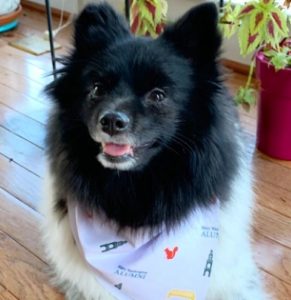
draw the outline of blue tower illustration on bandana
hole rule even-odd
[[[127,241],[116,241],[118,242],[113,242],[106,244],[100,245],[99,247],[103,250],[100,252],[107,252],[117,248],[127,243]]]
[[[206,262],[206,267],[205,265],[203,276],[207,276],[205,275],[208,274],[208,278],[209,276],[210,278],[212,269],[213,261],[213,250],[211,250],[209,254],[208,258]]]

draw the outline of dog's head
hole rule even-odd
[[[215,61],[220,44],[220,37],[217,30],[217,10],[214,4],[207,4],[194,8],[174,24],[169,26],[161,36],[155,40],[148,38],[136,38],[130,32],[126,21],[107,4],[87,6],[75,21],[75,49],[64,70],[64,74],[54,83],[52,94],[59,104],[73,120],[80,119],[87,128],[91,139],[99,145],[99,152],[95,154],[99,162],[106,168],[123,170],[140,169],[163,149],[175,150],[175,143],[187,148],[187,142],[180,134],[182,127],[184,132],[194,126],[198,136],[204,130],[210,113],[205,99],[193,98],[194,90],[199,88],[199,81],[210,80],[213,74],[212,67]]]
[[[197,205],[208,205],[216,197],[227,199],[238,162],[237,133],[234,124],[236,120],[231,99],[228,95],[221,80],[216,60],[221,41],[217,26],[217,9],[214,4],[208,3],[192,9],[176,22],[168,26],[158,39],[137,38],[132,35],[125,20],[106,4],[87,6],[77,19],[75,25],[75,41],[73,50],[56,80],[48,87],[48,91],[57,104],[50,120],[47,141],[51,170],[57,177],[56,181],[63,195],[72,195],[86,207],[104,211],[109,218],[117,221],[119,225],[137,228],[144,226],[152,227],[165,223],[170,226],[181,220]]]

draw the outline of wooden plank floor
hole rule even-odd
[[[16,30],[0,36],[0,300],[20,300],[64,299],[50,286],[46,272],[47,264],[39,240],[38,224],[42,217],[36,210],[41,197],[41,189],[44,171],[44,156],[43,152],[44,144],[45,126],[51,105],[42,93],[43,86],[50,81],[52,77],[45,77],[51,67],[49,54],[36,57],[8,46],[8,42],[17,38],[33,34],[41,34],[46,28],[45,18],[41,13],[25,9],[21,19],[21,26]],[[246,133],[246,141],[249,151],[249,158],[253,166],[256,179],[255,188],[257,201],[255,213],[254,234],[253,240],[255,257],[265,281],[266,287],[275,300],[291,300],[291,162],[280,161],[269,158],[255,150],[256,109],[252,109],[249,113],[240,111],[241,120]],[[233,92],[244,82],[245,76],[233,73],[228,73],[228,84]],[[70,34],[70,28],[59,35],[58,41],[65,47],[57,53],[62,54],[69,48]],[[54,20],[55,25],[59,20]]]

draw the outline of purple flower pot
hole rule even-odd
[[[262,52],[258,52],[256,56],[256,69],[257,77],[261,82],[258,106],[257,142],[257,148],[264,153],[272,157],[284,160],[291,160],[291,68],[287,68],[276,72],[273,66],[269,64],[267,60]]]

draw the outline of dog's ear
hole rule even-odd
[[[207,3],[200,5],[193,8],[183,16],[175,23],[167,28],[161,37],[174,46],[178,52],[187,58],[191,59],[195,62],[200,63],[215,59],[221,44],[221,37],[218,28],[218,11],[216,5],[213,3]]]
[[[104,49],[117,40],[130,36],[129,28],[124,18],[116,13],[112,7],[105,3],[103,3],[98,5],[94,4],[90,4],[85,7],[78,17],[75,23],[75,46],[77,50],[81,52],[96,51],[102,50]]]

